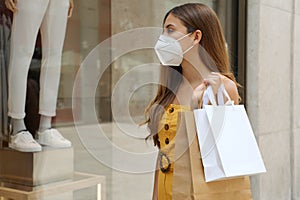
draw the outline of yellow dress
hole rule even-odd
[[[175,104],[170,104],[165,111],[159,124],[158,136],[160,143],[159,164],[160,168],[158,178],[158,200],[172,200],[172,191],[173,167],[175,138],[176,130],[177,126],[178,112],[186,111],[189,110],[189,107]]]

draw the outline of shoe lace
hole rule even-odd
[[[62,133],[60,133],[56,130],[52,130],[52,134],[57,138],[60,139],[66,139],[60,134]]]
[[[32,136],[29,132],[26,132],[22,133],[21,137],[22,135],[22,140],[29,143],[32,142],[34,142],[34,140]]]

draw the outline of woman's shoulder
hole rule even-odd
[[[235,103],[238,104],[239,98],[238,90],[237,85],[236,83],[227,77],[224,76],[223,81],[224,86],[231,99],[234,100]]]

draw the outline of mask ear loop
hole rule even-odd
[[[176,40],[179,41],[192,34],[192,32],[191,32],[187,34]],[[183,55],[193,48],[195,45],[194,43],[192,46],[187,49],[183,52]]]
[[[189,33],[183,36],[176,40],[179,41],[192,34],[192,33],[193,32]]]
[[[183,52],[183,55],[193,48],[195,45],[194,43],[193,45]]]

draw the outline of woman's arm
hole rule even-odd
[[[154,182],[153,193],[152,200],[158,200],[158,177],[159,169],[158,165],[159,167],[159,162],[158,157],[160,156],[157,156],[156,165],[154,177]]]
[[[158,200],[158,175],[159,171],[157,169],[155,172],[154,182],[153,195],[152,200]]]
[[[234,103],[234,104],[238,105],[239,103],[239,97],[238,90],[236,85],[233,81],[226,77],[225,77],[223,81],[224,86],[232,101],[233,99]]]

